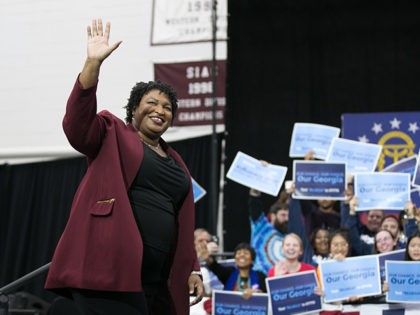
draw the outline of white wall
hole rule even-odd
[[[123,119],[125,114],[123,107],[126,103],[131,88],[136,82],[153,79],[153,62],[173,62],[207,60],[212,58],[211,42],[203,43],[155,46],[150,47],[150,37],[153,0],[57,0],[0,0],[0,36],[1,42],[0,59],[0,162],[14,163],[77,154],[68,144],[61,127],[61,123],[67,98],[77,76],[83,65],[86,54],[86,26],[90,24],[93,18],[101,18],[105,21],[112,21],[110,42],[122,40],[122,45],[103,63],[98,90],[98,99],[99,109],[106,108]],[[226,42],[218,42],[216,59],[226,59]],[[174,141],[184,131],[175,129],[167,132],[165,139]]]

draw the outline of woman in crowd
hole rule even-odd
[[[313,249],[312,262],[311,264],[316,267],[317,267],[320,262],[329,258],[329,241],[328,243],[329,236],[329,230],[325,228],[317,228],[312,232],[311,237],[311,244]]]
[[[205,258],[203,254],[206,265],[219,279],[224,285],[224,290],[243,292],[244,298],[249,298],[254,292],[266,292],[265,278],[265,274],[259,271],[255,271],[252,269],[255,256],[255,250],[247,243],[240,243],[235,247],[234,251],[235,267],[231,266],[224,266],[218,263],[214,257],[209,254]]]
[[[280,261],[268,271],[267,277],[275,277],[287,274],[291,274],[293,273],[312,270],[317,270],[313,266],[299,261],[299,259],[303,253],[303,244],[301,238],[297,234],[293,233],[288,233],[285,237],[283,241],[282,250],[285,257],[285,261]]]
[[[345,229],[338,229],[329,233],[329,247],[330,251],[329,255],[329,259],[342,260],[350,256],[351,250],[351,245],[349,240],[348,231]]]
[[[312,266],[317,267],[320,262],[328,258],[329,254],[329,248],[328,241],[329,229],[325,227],[319,227],[314,229],[311,233],[310,239],[309,241],[306,233],[305,220],[303,218],[301,206],[299,200],[293,198],[292,196],[294,189],[294,185],[292,182],[291,188],[286,192],[290,195],[289,200],[289,208],[290,206],[289,215],[288,227],[287,229],[288,233],[294,233],[300,237],[303,249],[303,253],[301,256],[301,261]]]
[[[418,230],[416,233],[410,236],[407,242],[405,257],[406,262],[407,261],[420,261],[420,233]]]
[[[386,229],[381,229],[375,234],[374,239],[373,254],[384,253],[390,252],[397,249],[397,240],[391,231]]]
[[[420,233],[418,230],[417,232],[411,235],[408,239],[406,248],[405,253],[405,261],[420,261]],[[383,284],[383,292],[387,292],[389,288],[387,283],[386,280]]]

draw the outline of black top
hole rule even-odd
[[[220,264],[214,259],[213,258],[213,262],[209,265],[207,265],[208,269],[213,272],[224,285],[226,285],[230,277],[235,270],[236,268],[232,266],[224,266]],[[265,283],[266,276],[263,272],[254,270],[257,275],[259,284],[259,289],[263,292],[267,292],[266,287],[266,281]]]
[[[177,213],[183,202],[189,190],[189,178],[182,166],[177,163],[171,156],[163,157],[143,143],[144,155],[142,163],[137,175],[133,182],[129,192],[129,197],[142,238],[144,245],[149,246],[164,252],[169,253],[175,240],[176,229],[175,231]]]

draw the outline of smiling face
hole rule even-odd
[[[151,140],[158,139],[167,129],[170,125],[173,119],[172,106],[165,94],[159,90],[153,89],[147,93],[142,97],[138,106],[133,111],[133,126],[144,136]]]
[[[252,265],[253,265],[253,261],[251,252],[247,249],[240,249],[236,251],[235,254],[234,259],[235,257],[235,263],[239,270],[240,269],[251,269]]]
[[[408,245],[407,249],[409,255],[413,261],[420,261],[420,237],[413,237]]]
[[[378,232],[375,236],[375,240],[376,248],[379,253],[384,253],[389,252],[393,250],[396,244],[396,242],[393,238],[391,232],[387,230],[383,230]]]
[[[346,239],[342,236],[338,234],[331,239],[330,250],[331,255],[334,257],[339,254],[345,257],[347,257],[349,252],[349,245]]]
[[[317,254],[321,254],[323,255],[327,254],[329,250],[328,243],[328,238],[329,232],[326,230],[321,229],[317,231],[317,232],[314,239],[314,249]]]
[[[292,235],[286,235],[286,236],[283,241],[282,249],[286,259],[291,260],[298,260],[298,259],[303,253],[303,248],[302,248],[300,240],[296,237]]]

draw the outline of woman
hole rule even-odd
[[[374,239],[373,254],[390,252],[397,249],[397,240],[390,230],[382,229],[375,234]]]
[[[282,250],[286,260],[279,262],[268,271],[267,277],[275,277],[287,274],[290,274],[304,271],[315,270],[315,267],[312,266],[299,261],[299,259],[303,253],[303,246],[302,241],[298,235],[294,233],[290,233],[285,236],[283,241]]]
[[[305,223],[302,219],[303,218],[301,206],[299,200],[293,198],[292,195],[294,192],[294,185],[293,182],[288,192],[290,195],[290,207],[288,225],[287,227],[288,233],[294,233],[299,236],[303,245],[303,253],[301,259],[302,262],[309,264],[315,267],[317,267],[320,262],[328,258],[329,252],[328,240],[329,230],[325,227],[318,227],[311,232],[310,241],[307,237]]]
[[[235,267],[229,266],[224,266],[218,263],[214,257],[205,248],[201,252],[201,256],[204,260],[208,269],[213,272],[224,285],[224,290],[242,292],[243,299],[250,299],[253,293],[257,293],[266,292],[265,278],[266,278],[264,273],[260,271],[256,271],[252,269],[256,255],[254,248],[247,243],[243,242],[237,245],[234,250]],[[207,314],[212,314],[212,299],[208,299],[203,306]]]
[[[126,124],[107,111],[96,113],[96,91],[101,63],[120,45],[121,41],[108,45],[110,23],[103,29],[102,20],[94,21],[88,29],[88,49],[86,61],[69,98],[63,123],[63,128],[70,143],[77,150],[87,156],[88,168],[75,196],[68,223],[56,249],[45,287],[72,296],[82,314],[189,314],[189,294],[195,293],[198,297],[191,303],[196,303],[202,298],[203,290],[201,279],[198,274],[200,270],[193,244],[194,216],[194,207],[190,176],[180,156],[162,140],[161,136],[171,124],[177,108],[176,96],[171,87],[160,82],[138,83],[132,90],[127,107]]]
[[[311,244],[313,249],[312,264],[313,266],[317,267],[319,263],[328,258],[329,254],[329,243],[328,245],[329,230],[325,228],[317,228],[312,232],[311,237]]]
[[[248,298],[255,292],[266,292],[265,279],[265,275],[259,271],[255,271],[252,269],[256,254],[254,249],[247,243],[239,243],[234,250],[235,267],[224,266],[218,263],[214,257],[210,255],[206,255],[205,259],[206,265],[219,279],[224,285],[224,290],[244,292],[244,298]]]
[[[341,261],[348,257],[351,252],[351,247],[350,245],[348,233],[346,229],[339,229],[330,232],[329,237],[329,247],[330,251],[329,258],[330,260],[335,259],[333,260]],[[342,302],[336,302],[332,303],[323,303],[323,307],[324,311],[321,311],[320,314],[325,315],[341,313],[342,306]],[[315,287],[315,294],[323,297],[324,293],[322,287]],[[354,296],[348,298],[347,302],[359,302],[363,299],[361,298]],[[321,278],[320,274],[320,270],[319,265],[317,269],[318,278]]]
[[[410,236],[407,242],[406,250],[405,255],[405,260],[408,261],[420,261],[420,233],[418,230],[416,233]]]
[[[408,239],[406,248],[405,253],[405,261],[420,261],[420,233],[418,230],[417,232],[411,235]],[[389,289],[387,281],[386,280],[383,284],[383,289],[382,289],[384,293],[388,291]]]
[[[329,233],[329,243],[330,253],[329,255],[330,259],[341,260],[346,259],[344,258],[348,257],[351,252],[351,248],[349,240],[349,238],[347,230],[343,229],[339,229]]]

